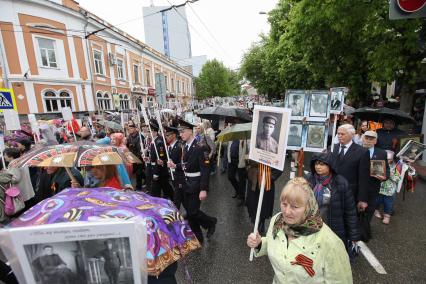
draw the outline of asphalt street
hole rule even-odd
[[[246,238],[253,228],[251,224],[245,207],[237,207],[238,201],[231,198],[234,192],[231,185],[227,179],[227,174],[218,173],[211,177],[210,189],[208,200],[203,203],[202,208],[207,213],[218,218],[217,228],[213,238],[204,245],[202,249],[191,253],[185,260],[179,262],[178,283],[189,283],[187,273],[193,283],[213,284],[238,283],[253,283],[260,284],[272,283],[273,271],[267,257],[257,258],[252,262],[249,261],[249,249],[246,245]],[[383,225],[379,219],[373,217],[372,226],[373,238],[367,245],[387,271],[386,275],[378,274],[361,254],[352,265],[354,283],[426,283],[426,183],[419,180],[415,193],[406,193],[405,201],[402,200],[402,194],[398,195],[394,207],[395,212],[390,225]],[[285,171],[276,183],[275,213],[279,211],[279,193],[289,178],[289,164],[287,160]]]

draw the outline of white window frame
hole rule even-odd
[[[119,94],[120,108],[122,110],[126,110],[130,109],[130,100],[128,94]]]
[[[122,59],[118,58],[117,59],[117,78],[120,80],[125,80],[125,74],[124,61]],[[121,62],[121,64],[118,63]]]
[[[93,49],[93,57],[95,70],[95,74],[100,75],[105,75],[105,69],[103,53],[102,51],[97,49]],[[100,59],[96,59],[96,58],[95,54],[98,53],[100,54]],[[97,70],[100,69],[102,70]],[[102,72],[99,72],[100,71]]]
[[[139,68],[138,64],[133,64],[134,81],[135,84],[140,84]]]
[[[96,94],[96,100],[99,110],[112,110],[113,108],[112,96],[107,92],[103,93],[98,91]]]
[[[38,41],[37,42],[39,59],[40,67],[54,69],[59,69],[59,67],[57,47],[56,39],[52,38],[44,37],[40,37],[38,36],[34,38]],[[55,58],[55,62],[50,62],[48,51],[52,49],[41,48],[39,40],[48,40],[52,42],[53,43],[53,51]],[[45,51],[45,53],[47,61],[47,65],[43,65],[43,58],[42,51]],[[52,64],[53,63],[57,66],[51,66]]]
[[[55,113],[60,112],[63,107],[70,107],[73,112],[75,110],[73,98],[73,94],[70,90],[66,89],[62,89],[58,91],[56,91],[52,89],[46,89],[41,92],[43,103],[44,111],[47,113]],[[51,92],[56,96],[46,96],[47,92]],[[61,96],[62,93],[67,93],[68,95],[67,97]],[[54,104],[56,104],[56,109],[54,109]],[[50,106],[50,111],[49,109]]]

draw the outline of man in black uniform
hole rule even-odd
[[[203,149],[194,138],[193,131],[193,125],[183,120],[179,120],[179,129],[180,135],[183,141],[183,154],[180,164],[176,164],[170,161],[168,164],[170,168],[175,169],[180,167],[184,171],[185,179],[183,186],[183,205],[187,213],[187,218],[190,226],[199,241],[202,243],[204,239],[201,227],[207,230],[206,238],[210,238],[214,234],[216,226],[217,218],[209,216],[200,210],[201,201],[206,199],[209,186],[209,177],[210,173],[209,168],[209,157],[205,153]]]
[[[128,126],[128,132],[129,134],[127,138],[127,148],[137,157],[141,159],[142,155],[141,150],[141,146],[139,132],[134,122],[133,121],[129,121]],[[135,190],[139,192],[142,188],[142,182],[144,170],[144,164],[133,164],[133,174],[135,175],[136,183]],[[142,141],[144,141],[144,137],[142,135]]]
[[[183,202],[183,185],[185,180],[185,176],[182,168],[180,165],[181,161],[183,152],[182,145],[181,141],[178,140],[179,133],[178,129],[174,127],[164,126],[165,135],[167,144],[168,144],[167,149],[170,159],[168,163],[168,167],[170,167],[171,163],[178,165],[175,169],[171,169],[175,178],[172,182],[174,189],[173,197],[173,201],[178,209],[180,209],[180,207]]]
[[[155,197],[161,197],[173,200],[173,190],[168,180],[168,175],[166,147],[165,146],[162,137],[158,135],[159,125],[155,119],[151,119],[149,121],[154,141],[151,144],[150,154],[152,173],[152,182],[151,195]],[[155,149],[154,142],[156,147]]]

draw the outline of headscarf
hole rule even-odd
[[[290,225],[285,223],[283,213],[280,213],[276,219],[273,228],[273,238],[275,239],[279,231],[283,230],[286,236],[291,237],[307,236],[317,232],[322,228],[323,222],[319,212],[318,205],[313,192],[308,183],[304,178],[298,177],[289,181],[284,188],[283,191],[284,192],[292,187],[297,187],[297,189],[303,191],[307,198],[307,203],[305,212],[304,217],[300,223]]]

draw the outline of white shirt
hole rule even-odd
[[[195,139],[195,137],[189,142],[191,143],[186,143],[185,147],[186,147],[188,151],[189,149],[193,143]]]
[[[353,142],[351,139],[349,143],[348,141],[348,143],[343,146],[345,146],[344,150],[344,154],[345,156],[347,152],[350,146],[351,146]],[[342,144],[339,143],[339,152],[340,154]]]

